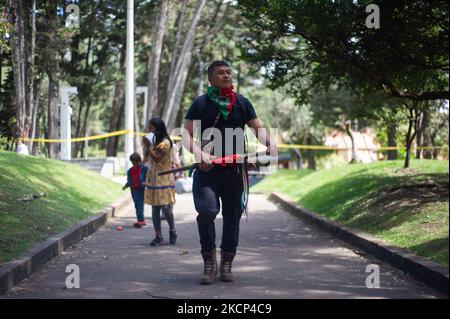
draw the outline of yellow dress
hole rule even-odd
[[[146,183],[150,185],[145,188],[145,204],[156,206],[175,204],[175,187],[174,174],[169,174],[161,176],[157,176],[157,172],[164,170],[171,169],[172,167],[172,163],[170,157],[170,143],[168,139],[165,139],[153,149],[157,152],[164,154],[162,160],[157,163],[150,156],[147,163],[148,165],[148,169],[146,177]]]

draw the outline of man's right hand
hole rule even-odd
[[[199,166],[201,170],[206,171],[206,172],[211,170],[213,167],[212,160],[216,158],[216,157],[207,153],[203,152],[200,153],[200,154],[196,156],[196,161],[200,164]]]

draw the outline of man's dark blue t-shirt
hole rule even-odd
[[[237,98],[232,111],[226,121],[221,115],[214,127],[220,131],[222,138],[222,152],[223,156],[234,154],[236,152],[240,153],[243,151],[236,148],[236,137],[232,138],[226,138],[226,131],[230,132],[233,129],[239,128],[244,129],[246,123],[251,120],[257,118],[257,116],[253,106],[247,98],[241,96]],[[191,121],[200,120],[201,122],[201,136],[205,138],[204,132],[207,128],[211,128],[213,126],[219,111],[217,107],[215,107],[207,96],[199,96],[190,107],[184,119],[193,120]],[[226,148],[226,142],[229,143],[233,140],[233,146],[229,145]],[[205,105],[202,105],[201,101],[206,101]]]

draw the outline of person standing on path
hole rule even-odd
[[[260,142],[268,148],[268,155],[276,152],[275,143],[271,143],[269,135],[258,118],[253,106],[246,97],[234,92],[232,81],[232,71],[230,65],[225,61],[215,61],[209,65],[207,71],[210,85],[206,94],[199,96],[190,107],[185,117],[185,134],[183,134],[183,144],[195,157],[200,166],[200,170],[195,170],[193,178],[193,195],[195,207],[198,213],[197,220],[202,256],[204,263],[204,271],[200,281],[201,284],[211,284],[219,271],[216,256],[215,219],[221,208],[220,199],[222,203],[223,226],[221,246],[220,279],[225,282],[230,282],[234,280],[231,270],[238,244],[240,219],[245,208],[243,201],[244,193],[243,171],[239,165],[221,166],[212,166],[210,161],[215,158],[205,146],[203,138],[207,129],[217,130],[214,136],[214,155],[225,156],[239,153],[243,154],[246,150],[238,150],[238,145],[245,145],[243,129],[246,125],[253,129]],[[200,124],[202,140],[199,144],[194,142],[194,125]],[[229,139],[226,134],[235,129],[241,129],[243,133]]]
[[[146,138],[143,139],[145,150],[145,158],[148,168],[145,185],[145,204],[152,205],[152,220],[156,236],[151,243],[152,246],[160,246],[164,241],[161,229],[161,219],[160,215],[161,209],[165,216],[170,228],[169,233],[169,240],[171,244],[175,244],[177,240],[177,236],[172,208],[175,203],[175,191],[174,174],[169,174],[158,177],[157,172],[163,170],[172,169],[172,164],[170,154],[173,144],[168,133],[164,122],[160,119],[155,117],[149,121],[149,131],[154,134],[154,141],[150,141]]]
[[[130,187],[132,197],[135,205],[137,221],[132,225],[137,228],[140,228],[146,225],[144,214],[144,192],[145,190],[142,184],[144,182],[142,177],[145,177],[147,172],[147,166],[142,165],[142,161],[141,157],[138,152],[131,154],[129,159],[132,163],[132,167],[127,171],[127,180],[126,184],[121,188],[124,190],[129,187]]]
[[[21,138],[19,138],[16,143],[16,153],[24,155],[29,155],[29,151],[27,146],[23,141]]]

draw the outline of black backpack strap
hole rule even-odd
[[[197,102],[199,106],[199,114],[201,119],[202,119],[204,111],[205,111],[207,106],[208,100],[207,102],[208,97],[207,94],[203,94],[205,95],[202,95],[197,98]],[[220,113],[219,111],[212,126],[213,127],[215,127],[220,117]]]
[[[247,109],[244,96],[238,93],[236,93],[236,99],[237,103],[241,109],[243,113],[244,117],[244,122],[248,117],[248,109]],[[248,145],[247,134],[244,134],[244,152],[247,153],[248,151]],[[246,125],[246,122],[245,123]],[[244,128],[245,130],[245,127]]]
[[[208,97],[207,94],[203,94],[203,95],[198,96],[196,101],[198,105],[199,109],[198,108],[198,113],[200,117],[201,120],[202,118],[207,106],[208,100],[207,102]],[[211,142],[210,140],[200,140],[199,142],[201,146],[202,151],[203,150],[205,146]],[[214,128],[217,124],[218,121],[220,117],[220,112],[218,112],[214,122],[212,126]]]

